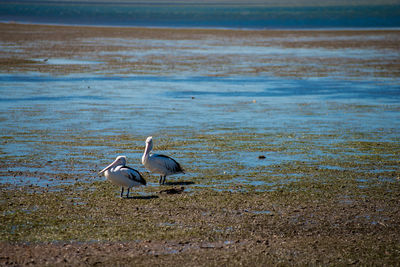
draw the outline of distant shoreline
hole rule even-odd
[[[306,28],[285,28],[287,27],[279,28],[275,27],[267,28],[256,28],[218,27],[194,27],[186,26],[188,27],[174,26],[146,26],[112,25],[102,25],[80,24],[47,23],[25,22],[17,21],[0,21],[0,25],[13,25],[11,24],[20,25],[45,26],[68,27],[82,27],[105,28],[113,28],[136,29],[165,29],[188,30],[210,30],[233,31],[296,31],[300,32],[305,31],[342,31],[400,31],[400,27],[339,27]]]

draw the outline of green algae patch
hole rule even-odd
[[[145,264],[181,262],[197,262],[237,264],[255,263],[260,264],[355,264],[395,264],[400,258],[398,233],[400,189],[398,161],[399,143],[395,139],[379,140],[382,134],[350,133],[347,138],[340,138],[340,133],[322,134],[249,134],[234,133],[227,129],[221,129],[222,134],[208,133],[196,134],[190,131],[173,134],[157,143],[157,151],[181,149],[189,160],[185,165],[188,173],[183,176],[167,178],[167,186],[158,187],[156,176],[143,172],[149,186],[133,189],[129,199],[119,198],[119,188],[97,177],[98,166],[84,175],[78,172],[78,181],[70,175],[65,179],[73,179],[73,184],[60,184],[62,175],[58,173],[54,178],[57,182],[47,186],[10,184],[1,184],[0,219],[0,244],[9,260],[18,262],[16,251],[30,251],[34,254],[37,247],[51,255],[67,247],[61,255],[71,263],[84,262],[91,264],[98,262],[106,265],[112,262]],[[82,142],[88,146],[102,148],[101,143],[111,144],[115,139],[121,140],[139,154],[142,138],[126,135],[104,136],[100,142],[95,138],[85,137]],[[279,153],[283,156],[297,157],[307,155],[310,150],[323,151],[324,156],[318,157],[314,154],[304,160],[282,161],[278,163],[256,159],[260,153]],[[237,150],[252,158],[253,166],[231,160]],[[223,154],[219,163],[209,162],[202,155]],[[84,156],[66,164],[73,169],[86,162]],[[39,254],[34,259],[43,265],[47,260]],[[79,147],[77,134],[67,138]],[[30,166],[35,158],[25,161],[26,166]],[[260,145],[248,146],[252,139]],[[35,245],[21,247],[21,242]],[[12,160],[22,164],[24,158]],[[17,175],[26,176],[28,172],[22,171]],[[103,155],[100,151],[94,150],[94,155]],[[269,144],[262,147],[262,140]]]
[[[117,188],[106,182],[83,183],[73,186],[64,186],[57,191],[39,192],[33,193],[31,188],[22,188],[18,190],[1,189],[1,240],[12,243],[29,242],[43,247],[54,246],[67,242],[73,246],[99,247],[99,251],[121,244],[126,244],[130,247],[146,245],[152,259],[168,262],[168,250],[158,251],[159,247],[178,249],[172,253],[187,259],[188,255],[208,255],[213,258],[219,255],[232,255],[231,247],[240,257],[237,262],[246,262],[250,258],[241,254],[248,250],[255,251],[250,255],[258,262],[318,262],[323,263],[338,262],[336,256],[345,262],[356,261],[362,263],[394,262],[399,257],[397,228],[399,219],[399,184],[391,184],[391,191],[386,191],[385,188],[368,190],[358,187],[354,184],[332,179],[322,183],[306,179],[282,187],[278,190],[259,192],[248,187],[247,192],[217,191],[207,188],[192,191],[187,187],[179,194],[160,194],[161,189],[166,188],[151,187],[133,192],[131,199],[120,199]],[[165,255],[166,259],[155,257],[154,254]],[[361,258],[355,251],[361,251]],[[297,250],[297,254],[288,253]],[[146,194],[136,194],[141,191]]]
[[[398,155],[400,148],[396,138],[381,139],[382,133],[350,133],[343,139],[343,133],[315,134],[291,134],[285,133],[267,134],[233,132],[229,129],[220,128],[216,133],[205,132],[197,134],[188,130],[161,140],[156,144],[157,151],[182,150],[188,160],[185,167],[189,173],[185,176],[169,177],[165,188],[155,185],[157,177],[144,172],[144,176],[150,185],[132,190],[130,199],[120,199],[118,188],[107,181],[97,178],[97,172],[102,166],[92,166],[85,176],[82,172],[70,173],[55,172],[52,176],[55,181],[47,185],[8,183],[1,184],[1,225],[0,240],[7,242],[140,242],[147,240],[162,242],[217,242],[250,240],[264,242],[278,237],[284,240],[294,238],[300,247],[309,248],[306,243],[301,244],[301,237],[320,242],[322,237],[335,243],[338,248],[331,253],[338,253],[349,244],[343,241],[350,239],[364,246],[370,245],[371,238],[378,238],[380,247],[373,250],[380,255],[387,252],[383,251],[384,244],[391,244],[391,255],[396,253],[394,234],[398,225],[400,190]],[[45,140],[42,145],[52,147],[92,147],[91,154],[70,160],[54,169],[64,166],[74,169],[87,162],[87,157],[102,157],[101,149],[118,141],[140,155],[143,137],[123,134],[95,137],[89,133],[82,137],[72,132],[63,136],[53,135],[53,140]],[[282,161],[278,164],[265,159],[260,161],[257,156],[265,153],[274,153],[293,158],[300,156],[307,160]],[[32,155],[26,158],[8,159],[8,168],[14,164],[33,167],[42,155]],[[10,171],[6,174],[24,177],[45,175],[41,172],[23,171]],[[251,158],[252,164],[232,160],[239,152]],[[162,190],[184,187],[182,192],[175,194],[163,194]],[[207,162],[203,155],[218,155],[219,162]],[[24,138],[32,138],[43,133],[25,131]],[[6,142],[19,142],[17,133],[13,138],[5,137]],[[307,157],[309,151],[321,151],[319,158],[315,152]],[[47,166],[54,166],[58,162],[46,162]],[[63,180],[73,181],[69,184],[61,184]],[[362,235],[368,233],[368,240]],[[123,151],[122,146],[115,149]]]

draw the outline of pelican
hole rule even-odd
[[[121,196],[123,198],[124,188],[127,188],[127,192],[126,197],[129,198],[129,192],[131,187],[142,185],[146,185],[146,181],[144,179],[138,171],[127,166],[126,165],[126,156],[118,156],[112,163],[98,173],[100,174],[104,173],[105,176],[109,181],[118,186],[121,186]]]
[[[160,185],[165,183],[166,176],[179,173],[184,173],[184,171],[178,162],[171,158],[167,156],[158,154],[149,154],[153,148],[153,142],[151,136],[146,139],[146,145],[142,159],[142,163],[145,167],[147,169],[151,172],[155,173],[160,174],[160,178],[159,183]]]

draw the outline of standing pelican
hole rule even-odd
[[[146,185],[146,181],[144,179],[138,171],[127,166],[126,165],[126,156],[118,156],[112,163],[98,173],[100,174],[104,173],[105,177],[114,184],[122,187],[121,190],[121,196],[123,198],[124,188],[127,188],[127,192],[126,197],[129,198],[129,192],[131,187],[142,185]]]
[[[142,163],[145,167],[145,168],[154,173],[160,174],[159,184],[165,184],[166,176],[178,173],[184,173],[183,169],[181,168],[180,164],[173,159],[169,157],[164,155],[154,154],[149,154],[153,148],[153,142],[151,136],[146,139],[146,145],[142,159]]]

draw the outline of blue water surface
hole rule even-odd
[[[154,4],[132,3],[84,2],[76,1],[72,2],[62,1],[6,1],[0,3],[0,21],[13,21],[29,23],[88,25],[129,26],[164,27],[188,27],[211,28],[251,28],[255,29],[282,28],[365,28],[388,27],[400,27],[400,5],[375,5],[371,6],[365,5],[359,6],[355,5],[341,6],[318,6],[274,7],[263,5],[239,4],[168,4],[164,3]]]

